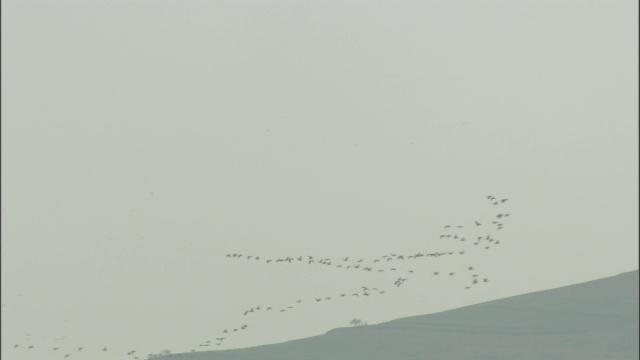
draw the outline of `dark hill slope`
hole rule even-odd
[[[336,329],[323,335],[284,343],[242,349],[185,354],[179,357],[203,360],[208,359],[267,360],[449,360],[543,360],[598,360],[639,359],[638,270],[615,276],[564,287],[511,297],[429,315],[413,316],[375,325]]]

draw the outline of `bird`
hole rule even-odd
[[[106,348],[105,346],[102,351],[105,352],[108,350],[107,346]]]
[[[480,226],[482,224],[480,223],[476,220],[475,222],[476,226]]]
[[[502,203],[506,202],[508,199],[502,199],[501,202]]]
[[[295,302],[299,303],[303,300],[298,300]]]
[[[53,348],[53,351],[60,350],[58,349],[60,348],[57,347]]]
[[[432,274],[437,275],[439,274],[439,272],[435,272]]]
[[[81,347],[77,349],[79,350],[77,351],[82,351],[83,349],[83,347]]]

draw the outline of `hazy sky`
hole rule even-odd
[[[52,346],[112,347],[113,353],[89,359],[122,359],[122,350],[140,349],[143,353],[169,348],[181,352],[240,322],[244,309],[266,302],[287,304],[298,298],[320,296],[371,284],[389,284],[375,275],[350,273],[324,267],[239,262],[224,258],[230,252],[273,257],[300,255],[373,258],[392,252],[409,253],[448,249],[439,237],[445,224],[467,224],[496,215],[486,196],[508,197],[509,224],[500,232],[501,248],[438,261],[443,268],[459,269],[473,263],[492,283],[469,292],[449,281],[417,274],[389,296],[304,308],[294,312],[253,317],[251,329],[224,344],[228,349],[315,335],[358,318],[374,323],[608,276],[638,268],[638,4],[634,1],[126,1],[2,1],[2,357],[30,352],[13,350],[13,344],[37,343]]]

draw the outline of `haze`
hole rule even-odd
[[[28,336],[49,348],[65,342],[90,348],[137,349],[144,354],[165,349],[184,351],[213,332],[238,322],[244,309],[263,302],[278,302],[356,288],[370,280],[367,274],[350,275],[320,267],[270,267],[225,259],[227,252],[266,256],[375,257],[392,252],[427,252],[444,248],[438,237],[446,224],[469,224],[495,215],[485,196],[508,198],[509,223],[500,233],[503,247],[473,257],[442,260],[447,267],[477,266],[492,284],[472,292],[451,283],[418,277],[391,295],[258,320],[253,328],[225,345],[225,349],[267,344],[324,333],[358,318],[371,324],[609,276],[638,268],[638,3],[633,1],[113,1],[10,1],[2,4],[2,359]]]

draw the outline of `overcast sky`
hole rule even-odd
[[[228,340],[221,348],[243,347],[315,335],[358,319],[375,323],[608,276],[638,268],[638,4],[634,1],[165,1],[3,1],[2,5],[2,355],[39,359],[53,347],[114,348],[112,353],[84,354],[87,359],[122,359],[123,351],[187,350],[224,329],[248,322],[241,313],[252,306],[334,294],[369,284],[392,287],[394,276],[348,272],[329,267],[234,261],[224,257],[228,252],[262,256],[377,257],[391,252],[407,254],[453,248],[439,237],[447,223],[472,226],[474,220],[491,222],[498,208],[486,201],[487,194],[510,199],[499,207],[512,214],[498,236],[503,246],[417,266],[404,286],[374,299],[329,302],[285,313],[253,316],[250,329]],[[434,268],[456,271],[472,264],[492,282],[471,292],[454,281],[425,275]],[[39,344],[40,353],[23,349],[30,343]]]

